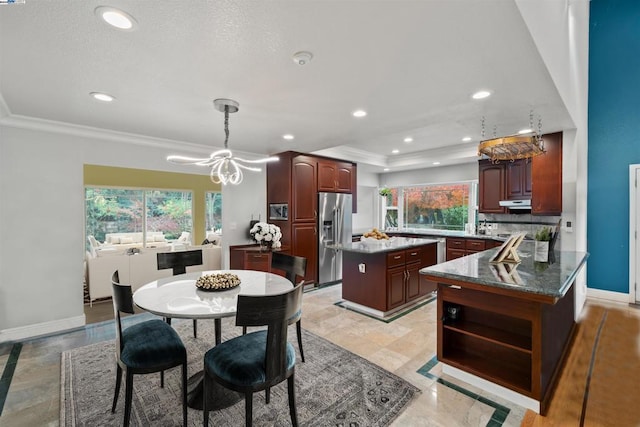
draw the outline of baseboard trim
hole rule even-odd
[[[84,314],[83,315],[53,321],[40,323],[26,326],[8,329],[0,331],[0,342],[18,341],[36,337],[43,335],[47,335],[75,328],[84,327],[86,323],[86,318]]]
[[[629,294],[618,292],[608,291],[597,289],[587,288],[587,297],[590,298],[598,299],[622,303],[626,304],[630,302],[630,298]]]

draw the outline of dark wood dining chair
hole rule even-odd
[[[303,282],[281,294],[261,296],[239,295],[237,305],[236,326],[267,326],[266,330],[262,330],[242,335],[219,344],[206,352],[204,358],[204,406],[203,411],[205,427],[209,424],[208,394],[214,382],[236,392],[245,393],[245,402],[246,426],[252,426],[253,393],[273,387],[286,379],[288,386],[289,411],[293,426],[298,426],[295,399],[295,386],[294,375],[296,358],[294,348],[287,340],[288,320],[301,309]]]
[[[307,259],[303,257],[285,254],[278,252],[273,252],[272,255],[271,268],[281,270],[285,272],[285,277],[294,285],[298,281],[297,277],[303,280],[306,274]],[[302,340],[301,325],[301,311],[294,315],[292,319],[289,320],[289,324],[296,323],[296,329],[298,345],[302,362],[305,362]]]
[[[203,264],[202,250],[191,250],[189,251],[165,252],[157,253],[157,270],[170,269],[171,267],[173,276],[186,273],[186,266],[201,265]],[[197,338],[197,320],[194,318],[193,323],[194,338]],[[167,323],[171,325],[171,318],[165,318]]]
[[[146,374],[160,372],[161,378],[161,387],[164,387],[164,370],[182,365],[183,424],[187,426],[187,354],[185,346],[177,333],[170,325],[159,319],[150,320],[135,324],[124,329],[122,328],[121,313],[133,314],[134,310],[131,286],[120,283],[117,269],[112,276],[112,298],[114,310],[116,333],[116,356],[117,364],[116,383],[111,413],[115,413],[122,377],[122,371],[126,371],[124,426],[129,426],[130,421],[133,390],[133,375],[138,374]]]

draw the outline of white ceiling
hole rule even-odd
[[[287,150],[318,152],[361,162],[397,170],[431,166],[433,160],[447,164],[475,160],[475,150],[481,137],[481,118],[486,116],[486,136],[512,134],[529,125],[530,110],[542,118],[543,133],[573,128],[573,124],[513,0],[334,1],[116,0],[108,4],[130,13],[139,23],[134,31],[119,31],[99,20],[93,10],[104,3],[90,0],[27,0],[25,5],[0,6],[0,93],[12,118],[29,117],[164,139],[181,143],[169,154],[205,154],[224,144],[223,114],[213,108],[213,98],[231,98],[241,103],[239,112],[230,116],[229,148],[250,153],[270,154]],[[304,67],[294,63],[291,55],[300,50],[312,51],[314,59]],[[109,104],[94,101],[88,94],[95,90],[116,96],[116,101]],[[489,89],[494,95],[482,101],[471,100],[471,94],[480,89]],[[350,113],[359,107],[369,112],[366,118],[356,119]],[[281,139],[284,133],[296,135],[292,142]],[[469,144],[460,142],[465,135],[474,138]],[[404,136],[413,136],[414,143],[403,143]]]

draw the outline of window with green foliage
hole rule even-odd
[[[475,197],[475,183],[468,182],[460,183],[438,184],[391,188],[391,194],[386,197],[385,218],[385,227],[395,227],[403,229],[465,230],[465,223],[475,223],[475,208],[477,203],[473,201]]]
[[[140,233],[161,232],[168,241],[177,239],[183,231],[191,233],[193,228],[192,207],[192,191],[173,191],[92,187],[85,187],[85,213],[86,235],[92,236],[99,242],[104,242],[107,234],[112,233]],[[142,239],[141,244],[149,239]]]
[[[220,233],[222,232],[222,192],[207,192],[205,195],[205,230]]]

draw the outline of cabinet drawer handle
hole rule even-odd
[[[394,259],[400,259],[401,257],[399,254],[398,256],[394,256]]]
[[[462,289],[462,287],[457,285],[447,285],[448,288],[453,289]]]
[[[409,255],[411,256],[416,256],[417,254],[417,252],[414,252]]]

